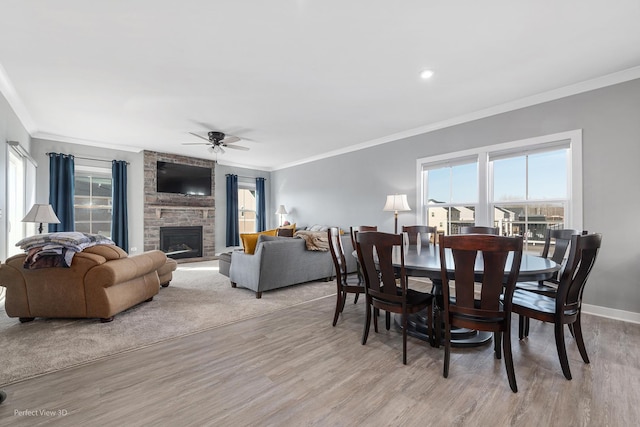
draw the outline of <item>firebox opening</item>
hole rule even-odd
[[[187,226],[185,227],[160,227],[160,249],[169,257],[174,259],[203,257],[202,226]]]

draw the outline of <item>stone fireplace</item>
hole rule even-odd
[[[144,151],[145,196],[144,205],[144,251],[159,249],[168,252],[178,252],[169,256],[180,262],[210,260],[215,258],[215,164],[213,160],[198,159],[177,155],[148,151]],[[211,168],[212,178],[211,196],[197,196],[169,193],[158,193],[156,189],[157,181],[157,161],[171,162]],[[201,237],[191,237],[189,241],[181,243],[186,246],[181,249],[172,249],[164,248],[161,239],[165,239],[166,230],[161,234],[161,229],[170,229],[178,227],[190,232],[196,229],[200,230]],[[192,247],[199,238],[201,249],[195,253]]]

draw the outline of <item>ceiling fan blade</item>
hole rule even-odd
[[[226,148],[229,148],[239,150],[248,151],[249,149],[248,147],[233,145],[225,145]]]
[[[236,136],[228,136],[221,141],[225,144],[233,143],[237,142],[241,140],[242,139]]]
[[[191,132],[187,132],[190,134],[197,137],[202,139],[206,141],[208,141],[210,140],[206,137],[204,137],[195,133]]]
[[[197,142],[198,143],[182,143],[182,145],[212,145],[209,143],[203,143],[205,142],[201,143]]]

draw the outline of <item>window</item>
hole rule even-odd
[[[239,183],[238,194],[238,205],[239,233],[251,233],[256,231],[256,193],[255,184],[252,186],[246,183]]]
[[[491,205],[494,223],[505,235],[523,235],[528,252],[541,252],[544,244],[546,229],[564,229],[566,213],[570,202],[567,190],[567,168],[569,149],[566,145],[552,147],[541,152],[526,152],[512,153],[505,156],[489,154],[489,166],[492,173],[492,192]]]
[[[444,230],[448,234],[457,234],[460,226],[475,224],[475,213],[478,203],[478,167],[477,156],[466,159],[458,159],[454,162],[436,163],[425,166],[423,173],[424,181],[424,186],[427,190],[427,225],[434,226],[440,230]]]
[[[99,234],[107,237],[111,237],[112,204],[112,177],[110,169],[80,166],[76,166],[75,173],[75,191],[74,200],[75,230],[81,232]]]
[[[502,235],[522,235],[525,240],[525,251],[541,253],[546,230],[550,228],[582,228],[581,131],[578,130],[518,141],[418,160],[418,172],[422,187],[422,223],[434,226],[448,234],[456,234],[462,225],[488,225],[498,227]]]

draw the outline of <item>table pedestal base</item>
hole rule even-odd
[[[452,327],[451,334],[451,346],[460,348],[481,346],[491,342],[493,334],[490,332],[480,331],[463,328]],[[430,339],[428,333],[428,329],[427,314],[423,312],[415,314],[409,315],[407,323],[408,325],[407,332],[409,335],[428,342]],[[394,316],[395,325],[401,332],[402,328],[401,314]],[[444,323],[441,326],[441,337],[444,341]],[[440,344],[443,344],[443,340]]]

